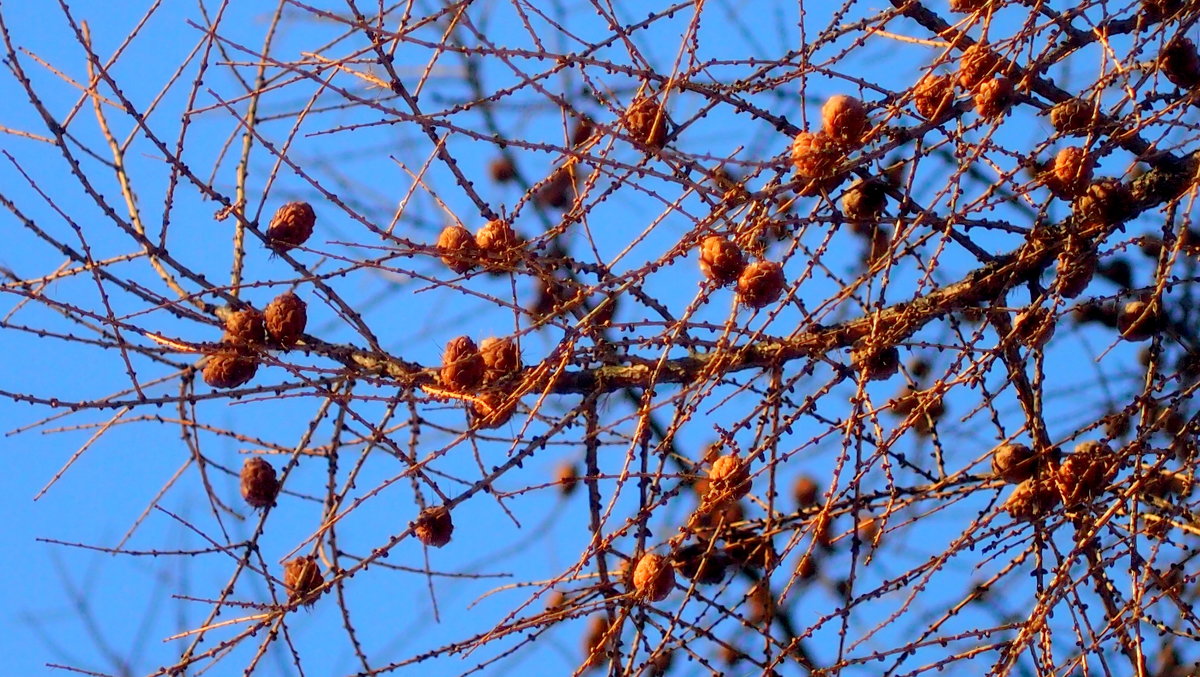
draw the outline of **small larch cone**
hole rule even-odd
[[[1002,74],[1003,60],[987,46],[981,43],[976,43],[963,51],[957,75],[957,83],[966,90],[973,90],[982,83],[997,74]]]
[[[1070,237],[1065,248],[1059,255],[1057,263],[1057,277],[1056,282],[1058,293],[1065,298],[1074,298],[1080,295],[1086,288],[1095,274],[1099,261],[1099,256],[1094,242],[1082,237]]]
[[[480,344],[479,351],[485,367],[484,382],[489,383],[496,383],[511,375],[518,373],[523,367],[520,350],[516,342],[509,338],[493,338],[484,339]]]
[[[819,572],[817,557],[815,553],[806,553],[798,560],[795,570],[796,575],[802,580],[809,580],[815,577]]]
[[[288,592],[289,603],[303,602],[306,606],[314,603],[318,595],[313,595],[324,583],[323,576],[314,556],[301,556],[287,562],[284,571],[284,585]]]
[[[913,87],[913,105],[917,112],[929,122],[941,122],[950,112],[954,103],[955,93],[953,87],[953,77],[949,75],[926,75]]]
[[[836,95],[827,100],[821,109],[822,131],[837,142],[849,149],[860,149],[867,142],[867,135],[871,128],[864,104],[858,99],[843,95]]]
[[[231,343],[248,346],[259,346],[263,344],[266,338],[266,330],[264,314],[253,307],[248,307],[231,312],[227,317],[224,322],[227,340]]]
[[[976,90],[974,96],[975,111],[982,117],[988,119],[997,119],[1006,113],[1015,100],[1015,91],[1011,80],[1003,76],[984,80]]]
[[[581,146],[591,139],[595,132],[595,124],[589,117],[583,116],[578,119],[572,131],[571,138],[572,145],[576,147]]]
[[[1048,479],[1029,479],[1018,484],[1005,502],[1002,507],[1012,518],[1023,521],[1034,521],[1045,516],[1060,504],[1061,497],[1053,482]]]
[[[518,398],[499,391],[487,391],[482,393],[471,402],[471,423],[479,428],[493,429],[501,426],[508,422],[516,412]]]
[[[682,576],[699,584],[712,585],[722,582],[730,564],[729,558],[716,548],[709,551],[709,543],[695,543],[674,551],[670,557],[675,570]]]
[[[1095,109],[1090,102],[1075,98],[1071,98],[1058,103],[1051,108],[1050,115],[1051,125],[1060,133],[1070,136],[1084,136],[1091,128],[1095,119]]]
[[[475,343],[469,337],[463,336],[451,340],[446,346],[443,355],[443,364],[440,371],[441,384],[451,390],[460,392],[474,390],[482,383],[485,371],[485,363]]]
[[[751,486],[751,480],[748,467],[745,461],[735,454],[729,454],[717,458],[713,463],[709,471],[707,488],[703,501],[704,505],[711,508],[722,506],[732,501],[737,501],[749,493]]]
[[[795,136],[791,145],[791,159],[799,177],[810,180],[831,179],[844,156],[844,152],[835,139],[824,132],[813,133],[802,130]]]
[[[736,289],[739,300],[744,304],[752,308],[761,308],[778,300],[781,296],[786,284],[782,266],[778,263],[770,261],[757,261],[747,265],[738,279]]]
[[[993,453],[991,465],[993,475],[1010,484],[1018,484],[1034,477],[1042,464],[1039,455],[1027,445],[1018,443],[1008,443],[1000,446]]]
[[[1073,198],[1084,193],[1092,180],[1093,168],[1093,161],[1084,149],[1072,146],[1061,149],[1056,156],[1051,166],[1042,176],[1043,183],[1056,195],[1063,198]]]
[[[746,266],[745,257],[741,249],[734,243],[718,236],[708,236],[702,241],[700,249],[699,264],[702,271],[707,278],[721,285],[731,284],[741,275]]]
[[[666,113],[660,105],[658,100],[652,96],[637,97],[625,111],[623,122],[625,129],[634,140],[650,149],[661,150],[667,143],[667,122]]]
[[[1182,89],[1187,90],[1200,86],[1200,56],[1194,43],[1186,37],[1177,35],[1170,40],[1159,55],[1158,66],[1168,80]]]
[[[868,222],[877,220],[886,205],[887,195],[887,184],[882,180],[873,178],[856,182],[844,193],[841,200],[842,210],[847,217],[857,222]]]
[[[625,128],[634,140],[650,149],[659,150],[665,146],[667,138],[667,130],[665,114],[656,98],[650,97],[640,97],[632,102],[623,117],[623,123]]]
[[[479,262],[480,252],[475,239],[467,229],[461,225],[453,224],[444,228],[439,235],[436,247],[443,263],[453,271],[460,275],[469,271]]]
[[[1153,301],[1134,300],[1124,305],[1117,318],[1117,327],[1122,338],[1128,341],[1135,342],[1148,340],[1161,331],[1166,325],[1159,304]]]
[[[634,570],[632,580],[634,591],[639,598],[649,602],[659,602],[667,597],[675,585],[675,578],[674,567],[667,557],[654,553],[647,553],[641,557]]]
[[[313,208],[307,202],[290,202],[280,207],[272,218],[266,233],[267,243],[269,247],[277,251],[283,251],[303,245],[307,241],[314,231],[316,217]]]
[[[564,496],[570,496],[577,489],[579,476],[575,464],[568,462],[564,462],[558,466],[555,476],[555,480],[558,484],[560,493]]]
[[[774,567],[779,560],[772,539],[764,534],[757,534],[752,531],[744,529],[733,529],[725,532],[724,540],[726,544],[723,550],[732,563],[744,568],[765,569]]]
[[[546,207],[558,209],[563,209],[569,206],[574,198],[575,180],[574,170],[566,166],[555,168],[550,176],[537,190],[534,198],[537,203]]]
[[[899,352],[895,346],[878,346],[872,341],[865,339],[858,339],[852,348],[851,359],[854,366],[868,380],[883,380],[889,378],[898,372],[900,364]]]
[[[510,270],[518,258],[515,249],[521,245],[520,239],[509,223],[502,219],[493,219],[480,228],[475,237],[475,244],[483,255],[483,259],[487,268],[494,271]]]
[[[254,376],[258,367],[258,358],[252,354],[231,347],[208,356],[202,375],[205,382],[210,386],[216,388],[236,388],[250,381]]]
[[[516,168],[510,160],[504,157],[500,157],[492,161],[489,165],[488,169],[490,177],[497,183],[506,183],[516,178]]]
[[[810,477],[806,476],[801,476],[796,481],[793,487],[793,495],[799,508],[807,508],[816,505],[819,491],[819,487],[816,481]]]
[[[1153,21],[1162,21],[1171,17],[1184,8],[1186,4],[1186,0],[1142,0],[1141,5],[1144,12],[1149,19]]]
[[[965,13],[978,11],[987,7],[994,1],[992,0],[950,0],[949,7],[951,11]]]
[[[1086,222],[1107,225],[1118,225],[1133,217],[1136,213],[1136,207],[1132,191],[1119,180],[1112,178],[1101,178],[1091,183],[1082,195],[1076,201],[1074,207],[1075,214]]]
[[[251,457],[246,459],[240,473],[240,487],[241,493],[246,503],[255,508],[263,508],[273,504],[279,492],[280,488],[274,467],[266,461],[258,457]]]
[[[451,518],[450,512],[444,505],[424,509],[419,515],[414,526],[414,533],[421,542],[427,546],[440,548],[450,542],[454,527]]]
[[[611,627],[606,616],[601,614],[593,616],[589,622],[587,631],[584,637],[583,647],[585,655],[585,659],[583,667],[586,670],[599,666],[605,662],[607,655],[613,644],[612,638],[610,636]]]
[[[1030,348],[1040,348],[1047,344],[1054,333],[1056,325],[1056,318],[1054,314],[1049,308],[1041,307],[1031,307],[1018,314],[1013,324],[1013,332],[1015,340]]]
[[[273,344],[286,350],[296,345],[301,338],[306,327],[307,317],[307,304],[295,294],[290,291],[277,296],[266,308],[264,313],[266,330],[269,337]]]
[[[1103,491],[1119,469],[1120,459],[1107,444],[1095,441],[1080,443],[1074,451],[1063,460],[1058,470],[1058,487],[1062,493],[1062,498],[1068,505],[1090,500]]]

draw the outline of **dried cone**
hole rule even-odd
[[[250,381],[254,376],[258,367],[258,359],[252,354],[231,347],[208,356],[202,375],[205,382],[210,386],[216,388],[236,388]]]
[[[776,603],[767,580],[761,580],[749,589],[746,600],[748,609],[747,618],[752,623],[769,623],[776,611]]]
[[[900,364],[899,352],[895,346],[878,346],[873,342],[867,339],[858,339],[852,348],[851,359],[856,369],[862,373],[867,380],[883,380],[889,378],[898,372]]]
[[[731,501],[736,501],[748,494],[751,488],[751,481],[747,465],[737,454],[729,454],[718,458],[714,461],[708,475],[708,484],[704,499],[704,505],[713,507],[722,506]]]
[[[288,592],[289,603],[302,602],[306,605],[312,605],[319,595],[312,595],[324,584],[323,577],[314,556],[301,556],[287,562],[284,571],[284,585]]]
[[[659,150],[665,146],[667,138],[667,131],[665,114],[657,100],[652,97],[640,97],[631,103],[623,118],[623,124],[630,135],[634,140],[650,149]]]
[[[276,297],[265,309],[265,323],[267,333],[273,344],[286,350],[296,345],[303,335],[307,320],[307,304],[295,294],[290,291]]]
[[[877,220],[886,205],[887,195],[887,184],[882,180],[873,178],[856,182],[843,194],[841,202],[843,211],[848,218],[860,222],[871,222]]]
[[[591,139],[595,132],[595,126],[593,121],[587,116],[579,118],[573,130],[571,139],[573,146],[577,147],[581,146]]]
[[[917,413],[911,428],[919,435],[927,435],[932,432],[936,423],[945,414],[946,408],[945,402],[941,394],[932,389],[913,392],[913,397],[916,402],[914,409]]]
[[[673,662],[673,650],[668,649],[666,650],[653,653],[647,662],[644,673],[644,677],[664,677],[669,671]]]
[[[484,383],[496,383],[510,376],[518,373],[523,367],[520,350],[516,342],[509,338],[493,338],[484,339],[481,343],[479,349],[485,369],[484,376]]]
[[[1077,323],[1082,324],[1093,322],[1111,328],[1116,328],[1117,324],[1118,311],[1115,304],[1111,302],[1100,302],[1092,300],[1081,304],[1072,311],[1072,315]]]
[[[1063,499],[1068,505],[1090,500],[1102,492],[1117,472],[1120,460],[1108,445],[1097,441],[1080,443],[1073,453],[1066,456],[1058,470],[1058,484]]]
[[[675,585],[675,577],[674,568],[667,557],[654,553],[647,553],[642,556],[635,567],[632,578],[634,591],[639,598],[649,602],[659,602],[667,597]]]
[[[1200,86],[1200,58],[1195,45],[1192,41],[1178,34],[1170,40],[1159,55],[1158,66],[1168,80],[1182,89],[1189,90]]]
[[[450,542],[454,527],[451,518],[450,512],[444,505],[423,509],[418,517],[414,526],[414,533],[421,542],[427,546],[440,548]]]
[[[548,179],[537,191],[535,197],[537,203],[549,208],[563,209],[570,205],[574,196],[574,172],[566,166],[555,169]]]
[[[492,429],[502,426],[510,420],[515,413],[519,398],[497,391],[486,391],[471,401],[471,422],[478,428]]]
[[[797,503],[800,508],[807,508],[816,505],[819,491],[819,487],[816,481],[810,477],[806,476],[801,476],[796,481],[793,488],[793,494]]]
[[[806,553],[799,560],[796,567],[796,575],[802,580],[809,580],[815,577],[819,573],[817,559],[814,553]]]
[[[964,50],[961,56],[957,78],[958,85],[968,90],[973,90],[986,80],[990,79],[998,73],[1002,75],[1003,60],[983,43],[976,43]]]
[[[528,306],[528,311],[533,318],[540,320],[547,318],[561,311],[564,305],[572,299],[572,290],[568,281],[552,277],[539,279],[537,287],[537,295],[534,301]]]
[[[720,583],[724,578],[730,563],[727,557],[718,551],[709,552],[708,543],[695,543],[674,551],[671,556],[675,571],[685,578],[701,585],[712,585]]]
[[[246,503],[255,508],[263,508],[273,504],[280,490],[280,485],[277,479],[276,472],[272,465],[259,457],[251,457],[246,459],[240,473],[240,485],[241,493]]]
[[[951,111],[955,96],[952,76],[948,75],[935,76],[930,74],[923,77],[913,88],[913,99],[914,107],[919,114],[930,122],[941,122]]]
[[[478,263],[480,256],[479,248],[476,243],[475,239],[467,229],[461,225],[453,224],[444,228],[439,235],[436,247],[443,263],[453,271],[460,275],[469,271]]]
[[[1084,136],[1091,129],[1096,117],[1096,112],[1091,103],[1077,98],[1071,98],[1063,101],[1052,107],[1050,113],[1051,124],[1059,133],[1070,136]]]
[[[778,300],[782,294],[786,284],[782,266],[778,263],[770,261],[757,261],[747,265],[738,279],[736,289],[739,300],[744,304],[753,308],[761,308]]]
[[[475,244],[484,255],[487,267],[492,271],[509,270],[515,261],[515,250],[520,244],[520,240],[516,233],[508,222],[502,219],[494,219],[485,224],[475,235]]]
[[[920,357],[916,357],[910,360],[908,367],[911,376],[916,379],[923,379],[931,373],[932,366],[928,361]]]
[[[252,307],[247,307],[230,313],[225,320],[226,340],[231,343],[249,346],[258,346],[264,343],[266,336],[266,327],[263,313]]]
[[[1030,348],[1039,348],[1044,346],[1054,334],[1057,319],[1049,308],[1041,307],[1034,307],[1027,309],[1018,315],[1013,324],[1013,332],[1017,341]]]
[[[881,225],[877,225],[869,232],[869,241],[864,256],[864,263],[869,267],[873,267],[889,260],[891,256],[892,242],[891,230]]]
[[[985,8],[991,4],[992,0],[950,0],[949,6],[951,11],[965,13],[975,12]]]
[[[588,629],[584,637],[584,650],[586,657],[583,668],[586,670],[597,667],[603,663],[612,644],[609,634],[611,628],[606,616],[602,614],[593,616],[589,622]]]
[[[1061,198],[1069,198],[1076,197],[1084,193],[1092,180],[1093,162],[1084,149],[1072,146],[1061,149],[1056,156],[1052,165],[1042,176],[1042,180],[1051,191]]]
[[[1122,338],[1128,341],[1135,342],[1148,340],[1161,331],[1165,325],[1159,304],[1152,301],[1135,300],[1126,304],[1120,312],[1117,319],[1117,327]]]
[[[1009,78],[1002,76],[985,80],[974,93],[974,102],[977,113],[982,117],[988,119],[997,119],[1004,115],[1012,105],[1015,100],[1014,86]]]
[[[1144,12],[1151,21],[1162,21],[1171,17],[1184,8],[1186,0],[1142,0],[1141,4]]]
[[[1098,254],[1094,243],[1084,238],[1070,237],[1063,251],[1058,255],[1057,286],[1059,294],[1065,298],[1075,298],[1084,291],[1094,275],[1099,262]]]
[[[1023,521],[1034,521],[1045,516],[1059,505],[1061,498],[1052,481],[1029,479],[1017,485],[1002,507],[1009,515],[1015,519]]]
[[[277,251],[283,251],[303,245],[313,233],[316,217],[313,209],[307,202],[290,202],[280,207],[272,218],[266,233],[267,245]]]
[[[1109,225],[1118,225],[1133,217],[1137,213],[1132,191],[1124,184],[1115,178],[1101,178],[1091,183],[1081,197],[1075,202],[1074,209],[1077,216],[1087,222]]]
[[[516,168],[510,160],[504,157],[500,157],[492,161],[489,165],[489,174],[493,181],[497,183],[506,183],[516,179]]]
[[[1010,484],[1018,484],[1034,477],[1039,469],[1039,456],[1028,445],[1017,443],[1006,443],[996,449],[993,455],[991,465],[993,475]]]
[[[443,354],[443,364],[440,371],[440,376],[442,384],[449,389],[461,392],[474,390],[482,383],[485,371],[485,363],[475,343],[469,337],[463,336],[451,340],[447,345]]]
[[[791,147],[791,158],[799,177],[810,180],[821,180],[833,177],[844,153],[835,139],[823,132],[813,133],[801,131],[794,137]]]
[[[764,569],[772,568],[776,565],[778,558],[772,539],[765,535],[756,534],[743,528],[726,532],[724,538],[726,544],[723,550],[732,562],[743,568]]]
[[[821,110],[822,132],[848,149],[859,149],[866,143],[870,126],[865,105],[858,99],[843,95],[836,95],[827,100]]]
[[[564,462],[558,466],[555,479],[559,486],[559,491],[564,497],[572,495],[578,487],[578,472],[574,464],[568,462]]]
[[[703,241],[700,248],[699,264],[702,271],[707,278],[721,285],[726,285],[735,282],[746,268],[745,258],[741,249],[734,243],[726,239],[716,236],[708,236]]]

